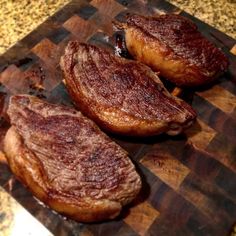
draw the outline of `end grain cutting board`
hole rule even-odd
[[[220,236],[227,235],[236,221],[236,58],[230,51],[235,44],[234,40],[213,28],[185,13],[165,1],[107,0],[74,0],[63,8],[0,57],[0,140],[2,140],[6,131],[9,126],[5,112],[8,99],[11,94],[26,93],[33,94],[54,103],[60,103],[73,106],[62,82],[62,74],[58,63],[65,46],[69,40],[74,39],[98,45],[112,50],[114,40],[111,22],[115,19],[123,22],[126,14],[134,12],[149,15],[172,12],[188,17],[196,23],[202,33],[224,51],[229,59],[231,64],[228,72],[211,87],[205,90],[195,91],[192,95],[192,104],[198,114],[197,122],[182,135],[175,137],[163,135],[156,137],[139,139],[114,136],[111,137],[128,151],[142,177],[143,183],[143,188],[139,198],[129,207],[125,208],[121,216],[117,219],[112,221],[94,224],[83,224],[65,219],[44,206],[40,205],[27,189],[17,181],[12,181],[14,178],[6,164],[0,162],[0,184],[37,219],[39,219],[54,235],[99,235],[103,236],[124,235],[153,235],[162,236],[187,235]],[[7,187],[9,182],[13,183],[11,189]]]

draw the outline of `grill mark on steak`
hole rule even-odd
[[[168,122],[184,123],[194,119],[196,115],[192,108],[183,101],[170,95],[166,90],[156,75],[147,67],[137,62],[125,59],[115,56],[103,49],[97,48],[96,46],[75,42],[70,42],[67,47],[65,53],[61,60],[61,66],[65,74],[66,84],[69,91],[76,104],[84,113],[89,114],[93,119],[96,114],[91,115],[91,109],[96,110],[95,113],[99,113],[99,109],[114,109],[138,120]],[[105,121],[109,123],[109,119]],[[72,55],[69,60],[69,55]]]
[[[195,86],[210,82],[227,70],[229,63],[225,55],[198,31],[197,26],[187,18],[174,14],[167,14],[156,17],[147,17],[133,14],[127,17],[127,23],[122,25],[118,25],[118,27],[123,27],[125,31],[127,48],[133,57],[150,66],[155,70],[160,72],[165,78],[180,86]]]
[[[72,109],[47,103],[34,97],[26,95],[19,95],[11,97],[8,113],[13,128],[22,141],[22,149],[13,151],[16,153],[20,151],[23,159],[27,150],[37,165],[33,166],[24,166],[26,174],[32,177],[38,183],[43,186],[46,192],[44,196],[38,197],[44,202],[49,205],[48,196],[52,199],[62,198],[61,208],[63,209],[63,201],[75,208],[76,215],[70,217],[84,221],[90,221],[113,218],[115,212],[105,214],[112,206],[106,206],[107,203],[102,206],[100,202],[116,202],[117,204],[124,205],[131,201],[138,193],[141,186],[140,179],[135,170],[125,151],[104,134],[99,129],[95,124],[80,113]],[[37,197],[37,191],[25,178],[23,174],[17,174],[19,169],[23,167],[24,162],[18,163],[17,156],[9,149],[16,148],[8,145],[10,141],[8,137],[5,142],[5,150],[11,167],[13,171],[31,190]],[[81,215],[84,210],[91,211],[91,215],[88,219],[84,219]],[[93,205],[100,204],[102,209],[94,213],[93,206],[86,206],[89,204]],[[33,173],[40,169],[43,178]],[[121,209],[115,209],[116,216]],[[63,210],[64,214],[71,214]],[[60,206],[57,210],[60,212]]]
[[[156,40],[163,42],[167,47],[174,51],[176,57],[187,59],[191,64],[196,65],[202,69],[208,71],[214,71],[219,69],[224,70],[226,69],[228,64],[227,59],[224,54],[209,41],[205,38],[202,35],[197,29],[196,25],[188,19],[176,14],[165,14],[158,17],[145,17],[137,15],[133,15],[128,17],[127,21],[127,25],[139,28],[142,31],[149,36],[151,36]]]

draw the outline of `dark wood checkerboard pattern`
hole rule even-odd
[[[167,236],[182,235],[222,236],[228,234],[232,226],[236,221],[236,79],[236,58],[230,51],[235,44],[234,40],[213,28],[185,13],[165,1],[107,0],[74,0],[63,8],[0,57],[0,115],[0,135],[1,141],[9,125],[5,113],[8,99],[10,95],[20,93],[29,93],[46,99],[51,102],[72,105],[71,101],[62,82],[62,75],[59,65],[59,59],[68,41],[74,39],[87,42],[113,50],[113,31],[111,23],[113,19],[123,21],[127,13],[133,12],[150,15],[168,12],[174,12],[190,18],[197,24],[200,30],[205,35],[226,53],[231,63],[229,70],[215,85],[207,90],[197,91],[193,94],[192,104],[198,114],[197,122],[183,134],[177,137],[169,137],[163,134],[157,137],[138,139],[112,136],[121,146],[129,152],[130,156],[135,163],[143,181],[143,188],[139,197],[130,207],[126,208],[118,219],[112,221],[94,224],[83,224],[67,220],[38,203],[36,199],[15,179],[4,162],[0,163],[0,184],[19,202],[55,235],[78,235],[85,236],[99,235],[103,236],[124,235],[150,235]]]

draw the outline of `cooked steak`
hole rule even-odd
[[[78,221],[86,222],[97,221],[115,218],[120,212],[122,207],[136,197],[140,189],[141,185],[140,177],[136,172],[134,166],[123,149],[102,132],[99,129],[92,121],[85,117],[79,112],[72,109],[57,105],[50,104],[43,101],[32,96],[23,95],[11,97],[8,113],[12,125],[6,135],[4,142],[4,148],[9,165],[12,171],[32,192],[35,196],[55,210]]]
[[[165,88],[157,75],[146,66],[138,62],[121,58],[95,46],[85,44],[74,41],[69,43],[65,50],[65,54],[61,59],[61,66],[65,76],[66,85],[71,96],[75,103],[83,113],[87,115],[100,125],[102,128],[112,132],[128,135],[138,135],[142,136],[153,135],[165,132],[172,134],[177,134],[181,132],[183,127],[188,127],[193,121],[196,115],[191,106],[178,98],[171,96]]]
[[[224,54],[202,35],[198,30],[196,25],[186,18],[179,15],[171,14],[167,14],[156,17],[148,17],[137,15],[132,15],[128,16],[126,24],[119,24],[118,27],[124,28],[126,44],[129,52],[138,60],[148,65],[153,69],[160,72],[162,76],[179,86],[199,86],[211,82],[226,70],[228,66],[228,61]]]

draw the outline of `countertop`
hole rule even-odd
[[[48,17],[69,2],[69,0],[44,0],[46,1],[38,0],[0,0],[0,22],[3,22],[0,26],[1,37],[0,38],[0,54],[4,53],[7,49],[34,29]],[[224,32],[230,36],[236,38],[236,0],[210,0],[212,1],[204,0],[168,0],[175,5],[205,22]]]

